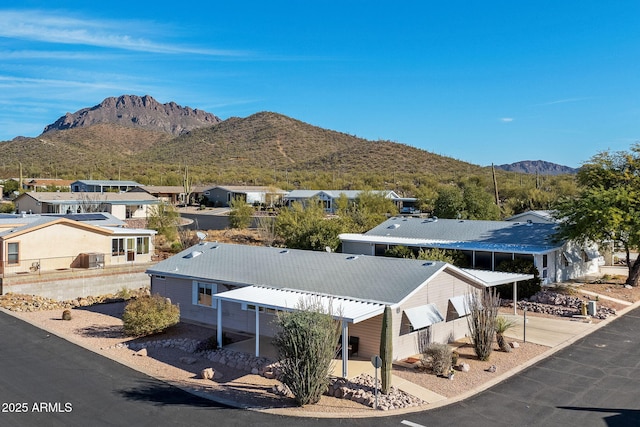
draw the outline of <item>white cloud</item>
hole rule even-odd
[[[514,118],[506,117],[502,118],[500,118],[500,121],[506,123],[513,122],[514,120]]]
[[[140,34],[156,32],[161,35],[160,28],[144,22],[127,22],[111,20],[92,20],[88,18],[71,17],[66,14],[33,10],[0,10],[0,37],[63,44],[83,45],[155,53],[178,54],[193,54],[211,56],[242,56],[246,54],[238,51],[208,49],[186,46],[160,43],[137,34],[126,34],[121,32],[121,28],[136,29]]]
[[[543,103],[537,105],[539,105],[546,106],[551,105],[576,102],[587,100],[592,98],[586,97],[579,97],[577,98],[569,98],[556,100]]]

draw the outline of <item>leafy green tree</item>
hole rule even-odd
[[[557,217],[561,220],[558,237],[583,242],[595,242],[602,245],[612,241],[621,246],[625,252],[629,273],[626,283],[633,286],[638,286],[640,279],[640,256],[631,264],[630,252],[640,246],[640,143],[635,143],[629,152],[602,152],[592,157],[579,171],[577,176],[579,191],[577,197],[564,199],[556,205]]]
[[[247,204],[245,200],[241,198],[235,198],[230,201],[230,206],[229,219],[230,227],[236,229],[241,229],[248,228],[251,224],[252,217],[254,213],[254,209],[252,205]]]
[[[277,235],[281,237],[286,247],[298,249],[323,250],[327,247],[334,251],[339,247],[340,241],[338,236],[342,231],[342,225],[338,220],[326,218],[323,207],[319,204],[312,201],[306,207],[300,203],[293,203],[290,208],[281,210],[276,220],[275,227]]]
[[[454,185],[442,186],[438,191],[438,195],[434,203],[433,215],[442,218],[454,219],[457,218],[462,218],[465,208],[463,193],[459,187]]]
[[[295,311],[285,312],[278,312],[276,319],[278,331],[273,339],[273,343],[277,350],[282,369],[282,382],[289,387],[298,405],[314,404],[318,402],[328,386],[331,362],[335,355],[339,334],[339,324],[332,316],[332,307],[324,308],[318,299],[300,300]]]
[[[160,203],[150,207],[148,211],[147,226],[152,229],[165,236],[168,241],[175,241],[178,237],[178,227],[180,223],[180,216],[178,211],[171,205],[165,202]]]
[[[466,183],[463,187],[464,215],[462,216],[466,219],[479,220],[496,220],[500,219],[500,208],[496,205],[493,197],[486,191],[478,185],[471,183]]]
[[[412,250],[406,246],[400,245],[391,247],[384,252],[384,256],[389,257],[402,258],[415,259],[416,256]]]

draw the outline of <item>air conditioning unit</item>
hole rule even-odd
[[[80,268],[104,268],[104,254],[100,253],[81,253],[79,259],[80,257]]]

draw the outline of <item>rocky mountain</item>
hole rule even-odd
[[[531,174],[552,175],[573,174],[577,173],[577,169],[541,160],[536,160],[534,161],[529,160],[525,161],[522,161],[509,164],[498,165],[495,167],[507,171]]]
[[[154,131],[159,131],[177,136],[185,133],[194,129],[215,125],[221,121],[216,115],[200,110],[181,106],[173,102],[162,104],[150,96],[123,95],[119,97],[109,97],[96,106],[82,109],[74,113],[68,113],[44,128],[44,134],[58,130],[65,130],[102,124],[109,124]]]

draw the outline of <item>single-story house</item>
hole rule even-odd
[[[361,190],[292,190],[283,199],[285,205],[290,206],[295,202],[302,203],[304,206],[312,200],[316,200],[321,203],[327,213],[335,213],[337,209],[336,201],[344,194],[348,201],[353,203],[364,192]],[[416,199],[402,198],[393,191],[387,190],[374,190],[370,193],[381,195],[387,198],[394,200],[400,210],[404,204],[409,204],[413,201],[414,203]]]
[[[132,193],[143,192],[152,195],[162,202],[174,205],[180,204],[184,204],[186,195],[185,190],[183,186],[140,186],[128,191]]]
[[[488,287],[531,279],[532,275],[464,270],[443,262],[436,262],[391,258],[205,242],[194,246],[149,268],[147,272],[151,277],[151,292],[167,297],[181,306],[181,320],[216,327],[218,343],[221,347],[223,330],[256,335],[256,356],[259,356],[259,340],[277,333],[274,317],[277,311],[297,309],[300,300],[313,299],[324,305],[341,322],[343,371],[345,377],[348,343],[357,338],[357,349],[351,348],[360,357],[368,358],[379,353],[382,319],[385,306],[390,306],[393,314],[393,359],[400,360],[420,352],[420,345],[426,341],[446,342],[464,337],[468,332],[467,318],[468,312],[467,297]]]
[[[23,182],[22,188],[27,191],[51,191],[52,188],[66,191],[70,191],[72,181],[68,180],[45,178],[33,178],[29,179],[25,179]]]
[[[31,192],[22,194],[14,200],[17,212],[40,214],[52,213],[63,214],[97,212],[108,212],[121,219],[147,218],[149,207],[159,203],[158,198],[146,193],[101,193],[89,192],[85,193],[75,192]]]
[[[135,289],[147,286],[149,280],[144,270],[151,264],[154,251],[153,239],[156,232],[152,230],[124,228],[124,222],[107,213],[64,215],[32,215],[0,214],[0,294],[13,293],[33,294],[60,300],[116,293],[124,288]]]
[[[110,192],[125,192],[142,185],[134,181],[108,180],[78,180],[71,183],[71,191],[76,192],[95,192],[99,193]]]
[[[555,223],[559,222],[553,217],[553,211],[547,210],[529,210],[512,216],[506,219],[506,221],[526,222],[541,223]]]
[[[599,266],[602,260],[597,248],[593,245],[583,247],[574,242],[557,241],[554,239],[557,229],[557,223],[543,223],[508,221],[487,221],[429,218],[393,217],[363,234],[352,234],[348,233],[340,235],[343,252],[352,254],[381,255],[394,246],[406,246],[416,251],[420,249],[433,248],[458,250],[465,256],[468,267],[493,271],[502,261],[520,258],[531,260],[537,268],[543,284],[561,282],[599,271]]]
[[[230,202],[235,199],[240,199],[245,201],[246,203],[255,205],[259,204],[263,205],[272,206],[280,202],[287,192],[281,189],[267,186],[216,186],[203,191],[202,195],[206,198],[207,204],[219,207],[226,207],[230,206]]]

